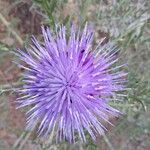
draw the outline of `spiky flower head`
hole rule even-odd
[[[111,107],[108,103],[112,98],[116,96],[118,92],[124,90],[123,84],[125,80],[124,77],[127,74],[117,69],[122,66],[115,65],[118,60],[116,48],[107,44],[103,46],[98,45],[93,51],[93,44],[92,46],[93,36],[93,29],[86,24],[82,32],[72,25],[69,36],[66,35],[66,26],[56,26],[55,32],[53,32],[47,27],[42,27],[42,31],[44,39],[44,44],[40,43],[33,37],[32,39],[33,43],[30,48],[25,51],[18,50],[18,55],[22,61],[26,63],[26,65],[19,65],[26,70],[24,74],[24,85],[20,92],[23,96],[18,99],[19,107],[30,106],[30,108],[27,114],[27,128],[32,129],[38,122],[38,134],[41,136],[48,137],[54,129],[56,136],[57,141],[66,140],[70,142],[75,142],[76,133],[82,142],[86,142],[85,132],[89,133],[93,140],[96,140],[96,134],[103,134],[106,129],[102,122],[109,122],[109,115],[118,116],[119,111]]]

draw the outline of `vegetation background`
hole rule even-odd
[[[150,21],[149,23],[150,16],[149,12],[150,8],[150,4],[149,0],[0,0],[0,150],[71,150],[82,149],[89,150],[150,150],[150,69]],[[17,96],[14,88],[21,84],[21,72],[24,70],[19,70],[15,64],[11,62],[17,58],[10,52],[17,47],[28,47],[31,35],[34,35],[41,39],[41,32],[40,27],[42,24],[49,25],[52,29],[55,23],[59,23],[67,25],[68,27],[71,20],[82,27],[87,20],[94,25],[95,33],[95,43],[96,43],[105,37],[104,43],[111,41],[115,41],[121,49],[119,53],[121,61],[128,63],[127,71],[129,72],[128,79],[128,90],[125,94],[124,100],[120,102],[111,102],[110,105],[118,108],[125,114],[118,119],[114,118],[110,118],[115,126],[113,127],[108,126],[109,130],[104,137],[99,137],[96,143],[93,143],[90,138],[87,137],[89,142],[86,144],[82,144],[79,142],[71,145],[65,142],[60,144],[56,144],[52,140],[45,142],[41,139],[37,139],[35,133],[26,132],[24,129],[25,125],[25,121],[24,110],[16,110],[14,100],[15,102]]]

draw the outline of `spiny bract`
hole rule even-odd
[[[24,86],[19,90],[22,96],[16,101],[19,103],[19,107],[30,106],[30,108],[27,114],[27,128],[32,129],[38,122],[38,135],[48,137],[54,129],[56,133],[56,140],[59,141],[66,140],[70,142],[75,142],[77,136],[82,142],[86,142],[85,131],[89,133],[93,140],[96,140],[96,135],[98,134],[102,135],[106,129],[102,122],[106,122],[111,124],[108,120],[110,115],[117,116],[120,112],[108,105],[108,102],[117,95],[118,91],[124,90],[124,85],[126,73],[119,71],[122,66],[117,66],[115,65],[118,60],[117,56],[118,52],[115,47],[108,44],[102,46],[98,45],[93,51],[93,29],[86,24],[82,32],[73,25],[71,27],[69,37],[66,31],[66,26],[56,26],[55,32],[53,32],[47,27],[42,27],[42,31],[44,39],[44,44],[38,42],[34,37],[32,38],[33,44],[26,51],[18,50],[17,54],[22,61],[26,63],[26,65],[18,64],[27,71],[24,72]]]

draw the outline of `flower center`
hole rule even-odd
[[[71,87],[75,88],[78,81],[78,76],[76,72],[73,72],[70,76],[69,73],[66,77],[65,87],[66,86],[68,88],[73,88]]]

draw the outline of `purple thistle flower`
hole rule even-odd
[[[31,106],[27,114],[27,129],[32,129],[35,124],[39,124],[37,133],[41,136],[48,137],[54,129],[56,132],[56,137],[57,141],[66,140],[70,142],[75,142],[75,135],[77,134],[82,142],[86,142],[85,131],[89,133],[93,140],[96,140],[96,135],[98,134],[102,135],[106,129],[101,120],[111,124],[109,121],[109,115],[117,116],[121,113],[107,104],[114,97],[116,97],[118,92],[124,90],[124,85],[126,73],[119,71],[122,66],[115,66],[116,62],[118,61],[116,48],[107,44],[103,46],[98,45],[96,49],[92,51],[93,31],[86,23],[84,30],[80,33],[73,25],[71,28],[69,37],[67,37],[65,26],[56,26],[56,33],[54,36],[48,27],[46,28],[42,27],[42,31],[44,39],[44,44],[40,44],[34,37],[32,38],[33,44],[29,50],[23,51],[19,50],[17,54],[26,65],[18,65],[26,70],[24,74],[24,87],[19,90],[22,96],[18,99],[19,107]]]

